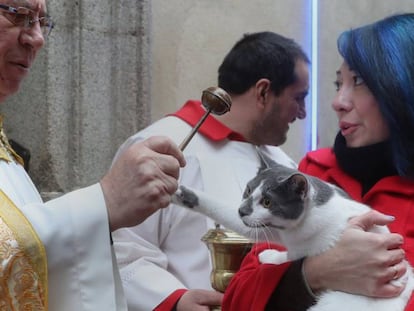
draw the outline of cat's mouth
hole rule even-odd
[[[286,227],[277,225],[271,223],[267,223],[249,222],[247,220],[242,219],[243,223],[248,227],[255,228],[265,228],[269,227],[278,229],[282,230],[286,229]]]
[[[286,228],[285,226],[281,226],[272,224],[268,224],[265,226],[270,227],[282,230],[286,229]]]
[[[243,223],[248,227],[254,228],[258,228],[267,227],[267,225],[266,224],[258,223],[251,223],[244,220],[243,219]]]

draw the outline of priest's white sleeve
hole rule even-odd
[[[21,209],[32,224],[46,249],[48,265],[49,310],[69,311],[122,310],[127,310],[122,291],[122,286],[119,280],[118,269],[110,242],[108,217],[102,190],[98,183],[89,187],[74,191],[44,204],[32,204],[24,205]]]

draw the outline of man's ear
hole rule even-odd
[[[264,104],[267,94],[270,90],[270,80],[263,78],[257,81],[255,85],[256,91],[256,98],[258,101],[259,102]]]

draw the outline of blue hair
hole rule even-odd
[[[386,121],[390,131],[390,142],[394,165],[399,175],[414,178],[414,13],[406,13],[390,16],[371,24],[343,32],[339,37],[337,43],[339,52],[351,69],[359,74],[379,104],[379,108]]]

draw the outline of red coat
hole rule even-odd
[[[395,176],[383,178],[363,196],[361,196],[361,185],[355,180],[346,174],[339,168],[335,157],[331,149],[326,148],[308,153],[299,165],[299,170],[310,175],[316,176],[326,181],[336,184],[347,192],[354,200],[364,203],[385,214],[392,215],[397,218],[387,227],[393,232],[401,234],[404,238],[403,248],[410,263],[414,266],[414,182]],[[258,244],[256,249],[248,254],[243,262],[240,270],[232,280],[224,296],[223,311],[258,311],[263,310],[271,294],[289,265],[288,263],[278,266],[258,263],[257,254],[265,248],[269,248],[268,244]],[[405,310],[414,311],[414,301],[413,296]]]

